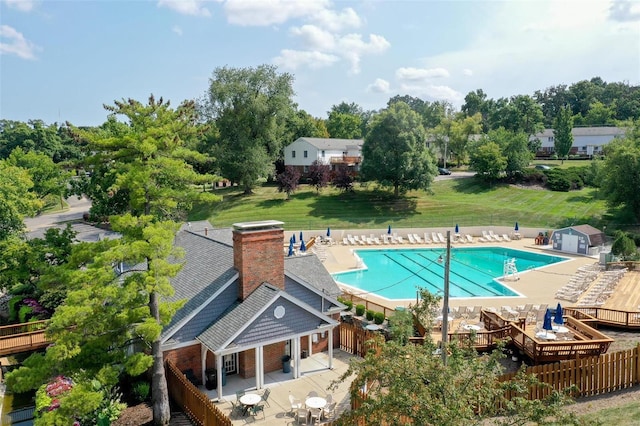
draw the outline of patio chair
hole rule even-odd
[[[338,402],[333,402],[326,404],[328,405],[324,407],[323,412],[324,419],[333,417],[335,414],[337,403]]]
[[[466,234],[465,236],[468,243],[472,243],[474,242],[473,238],[470,234]]]
[[[239,401],[230,401],[232,406],[231,412],[231,416],[235,416],[236,415],[241,416],[244,414],[245,408],[243,404],[238,400]]]
[[[425,232],[424,235],[424,240],[426,244],[431,244],[432,242],[432,241],[427,232]]]
[[[319,408],[311,408],[309,409],[310,415],[311,424],[320,423],[322,419],[323,410]]]
[[[270,405],[268,401],[269,396],[271,392],[271,391],[268,387],[261,396],[261,401],[263,401],[265,403],[270,407]]]
[[[245,395],[246,391],[244,390],[240,390],[236,391],[236,401],[239,401],[242,396]]]
[[[305,408],[299,408],[296,413],[296,420],[298,424],[303,424],[308,425],[309,423],[309,412],[310,411]]]
[[[315,391],[311,391],[307,394],[306,399],[313,397],[318,397],[318,393]]]
[[[333,398],[332,394],[325,394],[327,395],[324,398],[326,401],[328,405],[330,403],[333,402]]]
[[[250,408],[250,412],[253,417],[254,417],[260,413],[260,411],[263,415],[263,419],[265,418],[265,414],[264,409],[265,408],[263,403],[260,403],[251,407]]]
[[[289,395],[290,408],[290,413],[292,413],[292,415],[296,415],[298,409],[302,408],[302,402],[297,398],[290,394]]]

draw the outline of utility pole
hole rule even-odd
[[[446,254],[444,268],[444,292],[442,314],[442,334],[441,353],[443,364],[447,365],[447,356],[446,345],[448,342],[448,327],[449,305],[449,290],[450,252],[451,250],[450,233],[449,229],[446,233]]]

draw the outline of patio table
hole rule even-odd
[[[240,401],[243,405],[245,407],[243,413],[245,415],[250,407],[254,406],[260,402],[261,400],[261,396],[257,394],[253,393],[247,393],[240,398]]]
[[[305,403],[308,408],[312,408],[323,409],[327,404],[327,402],[325,398],[319,397],[311,397],[306,399]]]

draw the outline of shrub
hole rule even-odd
[[[547,185],[551,191],[568,192],[571,188],[572,184],[570,180],[566,174],[559,169],[556,169],[548,171],[547,176],[548,176]]]
[[[134,384],[132,390],[132,395],[134,399],[138,402],[144,402],[148,398],[150,390],[150,386],[148,382],[144,381],[139,381]]]
[[[368,321],[372,321],[374,317],[374,313],[376,313],[372,310],[367,310],[366,313],[366,318]]]
[[[351,311],[351,310],[353,306],[353,302],[349,300],[344,300],[342,303],[346,306],[345,311]]]
[[[365,305],[359,304],[357,305],[356,306],[356,315],[359,316],[363,316],[365,312]]]
[[[385,318],[384,314],[381,312],[375,312],[373,317],[374,323],[379,325],[383,323]]]
[[[9,313],[9,320],[13,322],[18,320],[18,313],[20,309],[20,305],[22,301],[23,297],[24,296],[16,296],[12,298],[11,298],[9,302],[8,301]]]

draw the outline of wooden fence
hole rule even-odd
[[[532,386],[529,390],[529,399],[540,399],[545,397],[553,390],[560,391],[575,386],[575,397],[584,397],[613,392],[632,387],[640,384],[640,344],[637,347],[629,350],[605,354],[599,356],[565,361],[549,364],[533,366],[526,369],[526,374],[534,374],[543,385],[539,386]],[[516,373],[500,376],[500,381],[510,380]]]
[[[364,329],[358,325],[349,323],[342,322],[339,327],[340,339],[340,349],[346,352],[363,358],[375,345],[375,338],[380,334],[376,332]]]
[[[170,361],[165,362],[167,384],[171,398],[177,403],[193,423],[202,426],[232,426],[231,420],[216,407],[199,389],[186,379],[185,375]]]
[[[395,311],[395,309],[391,309],[382,305],[376,303],[346,291],[345,292],[343,288],[343,292],[341,297],[345,300],[350,300],[354,305],[359,304],[364,305],[366,310],[371,310],[375,312],[382,312],[386,318],[391,317]]]

